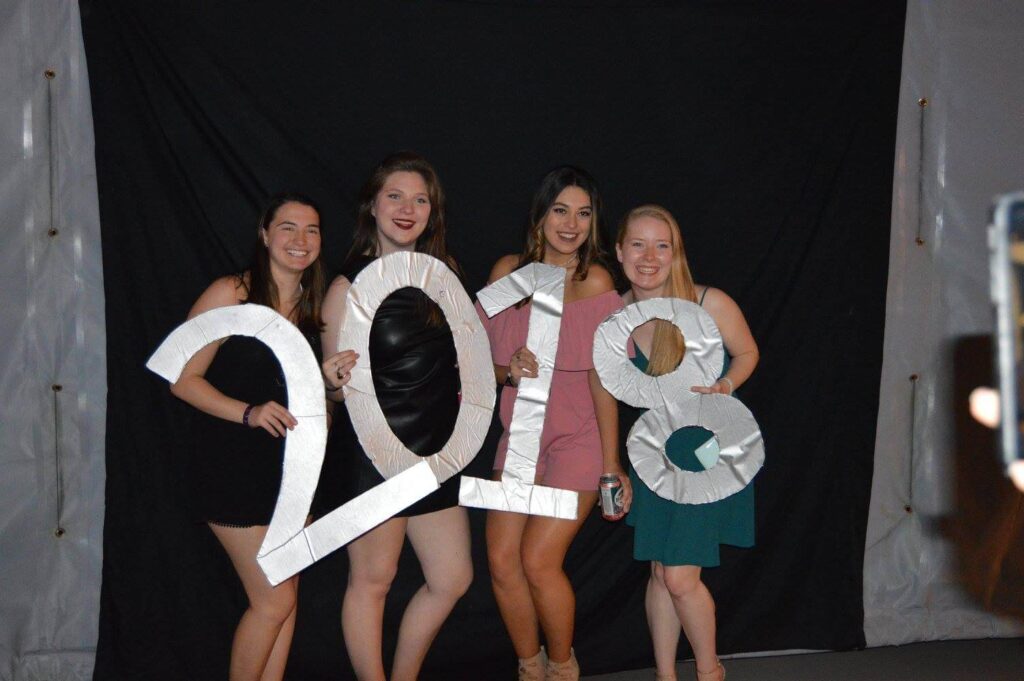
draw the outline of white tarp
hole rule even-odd
[[[3,303],[0,307],[0,412],[0,679],[21,681],[91,679],[97,634],[102,542],[106,384],[104,301],[91,108],[78,5],[74,0],[3,0],[0,4],[0,226]]]
[[[865,558],[865,631],[869,646],[925,640],[1022,635],[1022,626],[980,610],[957,583],[954,547],[942,532],[940,520],[955,511],[953,468],[952,342],[959,336],[990,333],[993,321],[989,300],[986,229],[992,197],[1024,186],[1024,4],[1018,0],[908,1],[895,166],[887,313],[873,485]]]

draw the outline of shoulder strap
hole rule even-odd
[[[702,306],[707,293],[710,289],[711,288],[710,286],[706,286],[703,291],[701,295],[699,300],[698,305]]]

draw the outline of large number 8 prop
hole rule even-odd
[[[760,430],[750,410],[730,395],[693,393],[691,386],[710,386],[714,384],[723,365],[724,349],[719,330],[710,315],[700,305],[674,298],[656,298],[632,304],[613,314],[598,327],[593,346],[594,365],[606,389],[622,402],[649,409],[636,423],[629,434],[627,445],[630,461],[642,481],[659,496],[679,503],[696,504],[710,503],[732,495],[746,487],[763,464],[765,453]],[[656,377],[640,372],[627,358],[628,337],[636,327],[653,319],[669,320],[683,332],[686,349],[682,362],[673,372]],[[698,472],[685,471],[672,464],[665,452],[665,444],[674,431],[687,426],[700,426],[714,433],[719,445],[718,462],[706,470]]]

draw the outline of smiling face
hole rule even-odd
[[[668,224],[662,220],[649,216],[638,216],[629,221],[622,239],[616,246],[616,253],[625,275],[631,284],[634,297],[638,300],[667,295],[667,285],[671,272],[673,253],[672,232]]]
[[[414,251],[417,240],[427,227],[431,213],[431,204],[427,184],[423,177],[418,172],[408,171],[398,171],[388,175],[375,197],[370,211],[376,222],[377,238],[380,256],[399,251]]]
[[[310,206],[295,202],[287,202],[279,207],[267,227],[262,230],[263,241],[267,248],[271,270],[283,273],[301,273],[319,258],[321,247],[320,219],[318,212]]]
[[[589,194],[578,186],[569,186],[561,191],[545,214],[542,224],[542,231],[545,242],[544,262],[551,264],[561,265],[572,259],[590,236],[593,224],[593,209]]]

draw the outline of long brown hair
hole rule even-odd
[[[303,194],[284,192],[273,195],[267,200],[259,219],[255,245],[248,270],[248,277],[239,274],[239,279],[246,292],[247,302],[268,306],[276,310],[280,301],[279,291],[271,273],[268,248],[264,239],[280,208],[289,203],[295,203],[310,207],[320,215],[320,210],[313,200]],[[319,333],[323,327],[321,308],[325,287],[325,280],[322,262],[323,238],[321,231],[321,252],[313,263],[303,271],[300,281],[301,291],[298,301],[289,316],[300,330],[307,334]]]
[[[430,255],[442,261],[458,274],[458,265],[447,252],[445,195],[437,172],[425,158],[412,151],[401,151],[387,157],[378,164],[360,191],[356,225],[353,243],[346,257],[346,267],[353,259],[363,256],[375,256],[379,254],[379,244],[376,219],[371,212],[377,196],[390,175],[396,172],[415,172],[422,177],[426,185],[431,208],[426,228],[416,241],[415,251]]]
[[[581,281],[586,279],[591,264],[603,262],[604,255],[600,245],[600,226],[599,219],[602,212],[602,201],[596,180],[585,170],[571,166],[560,166],[550,171],[543,179],[533,198],[524,248],[517,265],[517,269],[533,262],[542,262],[545,254],[546,243],[543,232],[543,224],[549,210],[564,189],[574,186],[586,192],[590,200],[592,212],[589,237],[578,249],[578,262],[573,276],[574,280]]]
[[[669,278],[666,284],[666,295],[697,303],[696,289],[686,256],[679,226],[670,212],[662,206],[651,204],[646,204],[633,209],[621,220],[616,239],[618,246],[623,247],[629,225],[633,220],[643,217],[648,217],[661,221],[669,227],[672,245],[672,259]],[[677,328],[669,322],[656,319],[650,360],[647,369],[648,374],[656,376],[665,374],[674,370],[683,358],[685,348]]]
[[[380,247],[377,231],[377,223],[372,211],[377,196],[390,176],[396,172],[415,172],[422,177],[426,185],[431,208],[426,228],[416,241],[415,251],[432,256],[444,263],[461,279],[462,273],[456,261],[447,253],[445,195],[437,172],[425,158],[415,152],[401,151],[387,157],[378,164],[360,191],[355,233],[352,246],[347,255],[342,271],[349,271],[354,261],[365,256],[377,257]],[[428,304],[424,299],[423,310],[430,326],[439,326],[444,320],[443,313],[436,304]]]

